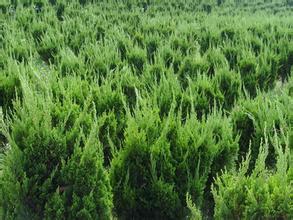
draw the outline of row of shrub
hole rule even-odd
[[[227,117],[222,113],[216,111],[200,120],[191,111],[182,122],[181,109],[175,114],[176,102],[171,103],[171,109],[166,117],[161,118],[159,107],[149,99],[140,99],[133,110],[122,104],[121,111],[114,108],[102,110],[101,101],[96,101],[97,88],[87,86],[88,92],[82,103],[75,94],[82,82],[77,78],[58,78],[52,73],[51,77],[38,75],[21,77],[21,89],[24,96],[14,102],[14,114],[0,127],[8,142],[4,160],[1,165],[1,205],[4,219],[27,218],[58,218],[110,218],[114,213],[120,218],[183,218],[191,213],[185,200],[188,194],[198,209],[213,211],[214,201],[210,190],[213,183],[221,188],[213,188],[215,203],[215,218],[245,218],[253,215],[252,210],[257,206],[249,196],[258,192],[245,191],[245,186],[242,190],[240,185],[252,187],[254,191],[261,181],[267,181],[265,176],[273,167],[285,166],[291,169],[289,155],[292,149],[292,95],[291,82],[284,88],[265,94],[259,94],[255,99],[245,100],[233,109],[231,116]],[[278,199],[285,203],[281,210],[274,205],[276,192],[267,191],[267,198],[258,201],[266,207],[265,201],[271,204],[266,210],[258,209],[257,216],[279,217],[290,218],[291,214],[290,193],[285,194]],[[278,172],[270,178],[272,190],[284,187],[290,191],[291,178],[286,168],[282,167],[288,179],[279,179],[285,175]],[[218,177],[217,181],[212,180],[224,169],[229,171]],[[241,172],[229,173],[238,167],[239,163]],[[238,209],[242,201],[246,201],[245,208]],[[250,159],[242,160],[249,153]],[[123,132],[117,127],[123,125]],[[239,204],[232,202],[233,197]],[[117,121],[123,115],[124,120]],[[281,155],[286,148],[286,155]],[[231,192],[229,187],[236,188]],[[265,147],[258,147],[265,143]]]
[[[175,1],[148,2],[147,6],[115,1],[102,2],[88,1],[50,1],[49,6],[45,0],[37,9],[32,4],[39,1],[27,1],[0,15],[4,22],[0,27],[0,94],[0,214],[3,219],[167,219],[201,218],[230,219],[273,218],[292,219],[292,160],[290,156],[293,145],[293,95],[292,72],[293,58],[291,12],[286,9],[285,16],[274,15],[267,19],[267,12],[254,14],[223,5],[222,9],[208,15],[200,11],[195,15],[190,6],[198,7],[198,3]],[[241,14],[233,15],[234,9]]]

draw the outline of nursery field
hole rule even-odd
[[[123,0],[1,0],[0,5],[0,219],[56,220],[75,219],[85,220],[94,219],[189,219],[193,220],[208,219],[275,219],[286,220],[293,219],[293,90],[293,0]]]

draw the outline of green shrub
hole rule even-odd
[[[241,134],[239,145],[239,160],[247,154],[249,147],[251,143],[251,155],[250,164],[249,168],[251,169],[256,161],[259,153],[259,146],[263,138],[264,140],[264,131],[266,130],[268,135],[272,136],[274,133],[274,128],[276,128],[281,138],[280,130],[288,131],[288,129],[291,125],[291,120],[292,116],[289,106],[293,99],[284,94],[280,96],[276,95],[271,97],[263,94],[257,97],[253,100],[240,101],[238,106],[234,109],[232,113],[232,117],[234,129],[235,134]],[[268,143],[268,155],[266,159],[266,165],[269,167],[273,167],[276,162],[276,153],[272,142],[269,138]]]
[[[20,82],[17,72],[17,68],[16,64],[10,61],[8,61],[7,67],[4,69],[7,71],[0,71],[0,105],[3,109],[4,113],[9,112],[7,111],[12,110],[12,103],[18,95],[19,99],[21,97],[21,93]]]
[[[147,73],[149,73],[149,81],[154,82],[157,84],[159,83],[163,75],[166,71],[166,70],[163,64],[153,64],[155,65],[148,66]]]
[[[155,53],[157,52],[159,44],[158,41],[158,39],[154,38],[150,38],[147,42],[146,44],[147,52],[148,61],[151,63],[154,63],[155,59]]]
[[[188,78],[193,79],[193,80],[197,79],[198,75],[207,73],[207,72],[209,69],[209,64],[206,60],[206,59],[199,56],[195,57],[197,58],[187,57],[183,60],[183,62],[181,66],[180,65],[179,74],[179,80],[181,81],[183,88],[186,88],[188,84]]]
[[[56,15],[59,21],[63,21],[64,19],[65,5],[63,3],[59,3],[56,8]]]
[[[153,93],[153,97],[154,97],[160,112],[161,117],[168,115],[171,109],[172,105],[173,104],[181,98],[181,90],[180,85],[178,81],[174,75],[168,74],[164,74],[161,78],[160,83],[154,89]]]
[[[287,52],[286,53],[282,53],[279,62],[279,74],[282,80],[283,81],[287,80],[290,75],[291,71],[291,67],[293,66],[293,46],[291,45],[290,45]]]
[[[242,158],[251,146],[251,156],[246,177],[250,177],[258,160],[260,145],[266,130],[268,151],[265,163],[268,168],[268,181],[274,176],[278,153],[274,146],[273,137],[275,133],[282,147],[286,145],[283,133],[288,135],[288,145],[292,149],[293,137],[292,124],[293,120],[292,51],[292,10],[280,0],[267,4],[245,0],[228,1],[218,0],[166,0],[162,1],[112,0],[103,1],[89,0],[1,0],[0,7],[0,102],[0,121],[0,219],[209,219],[213,217],[214,202],[211,187],[216,177],[223,168],[230,174],[241,165]],[[259,206],[264,212],[257,210],[253,196],[267,193],[260,187],[261,194],[256,189],[257,184],[264,185],[261,179],[245,181],[247,188],[241,187],[240,193],[252,192],[243,203],[252,208],[243,212],[239,218],[249,219],[270,218],[264,199]],[[243,195],[225,192],[223,196],[233,202]],[[282,188],[271,183],[270,193]],[[286,176],[292,179],[293,173],[292,167]],[[271,218],[291,218],[275,214]],[[218,218],[233,218],[229,215],[217,217]]]
[[[245,88],[249,93],[251,96],[255,96],[256,95],[257,81],[257,65],[256,60],[252,57],[248,58],[244,58],[240,61],[239,65],[239,69],[241,76],[242,81]]]
[[[29,57],[29,49],[23,44],[24,45],[19,45],[16,47],[12,49],[12,57],[19,62],[27,62],[27,61]]]
[[[224,98],[224,107],[229,109],[233,106],[235,102],[238,98],[240,94],[240,90],[241,82],[240,75],[235,72],[224,69],[221,69],[216,72],[214,80],[215,84],[215,86],[218,86],[221,93],[223,94]]]
[[[287,5],[292,6],[293,6],[293,1],[291,0],[286,0]]]
[[[225,57],[220,50],[214,49],[208,49],[206,53],[205,54],[206,59],[209,65],[208,70],[208,74],[211,76],[215,74],[216,69],[223,68],[225,68],[227,66],[226,63],[226,59]]]
[[[230,68],[235,69],[237,65],[238,61],[238,55],[239,51],[238,50],[235,46],[229,45],[228,47],[228,45],[224,47],[223,52],[230,66]]]
[[[153,115],[153,111],[149,111],[148,115],[148,122],[141,121],[135,122],[134,119],[130,119],[126,130],[124,147],[117,157],[112,161],[111,170],[111,179],[114,196],[114,204],[115,210],[120,218],[151,218],[160,219],[166,217],[170,219],[176,219],[181,210],[178,194],[175,192],[174,185],[170,180],[174,175],[174,169],[171,164],[169,144],[168,146],[165,139],[157,139],[158,124],[159,120],[157,114]],[[147,117],[143,115],[139,117]]]
[[[60,41],[58,38],[58,37],[46,35],[44,35],[37,50],[42,60],[48,63],[54,63],[59,51],[60,45]]]
[[[106,82],[105,84],[95,88],[91,91],[92,95],[92,100],[94,104],[96,113],[98,117],[101,117],[101,127],[99,131],[99,138],[103,145],[104,152],[105,158],[105,163],[108,165],[112,158],[114,153],[112,149],[112,143],[115,144],[114,150],[119,149],[124,139],[124,130],[126,126],[126,110],[123,94],[120,89],[113,89],[114,86],[113,83]]]
[[[201,123],[194,117],[186,120],[185,124],[182,123],[180,117],[176,118],[170,114],[168,119],[160,119],[158,110],[144,107],[142,111],[136,111],[135,118],[129,118],[127,128],[125,132],[125,140],[123,148],[116,158],[113,159],[111,169],[111,179],[114,196],[114,205],[116,212],[120,218],[149,218],[160,219],[166,217],[170,219],[176,219],[181,218],[185,215],[184,208],[186,205],[186,193],[189,193],[199,207],[200,207],[205,199],[203,196],[205,189],[211,185],[212,179],[223,167],[231,168],[236,158],[238,145],[232,137],[232,130],[229,124],[228,120],[224,120],[218,116],[213,116]]]
[[[131,67],[139,74],[142,74],[144,67],[146,63],[147,58],[146,57],[145,51],[144,51],[140,49],[136,49],[131,51],[130,52],[128,55],[128,62]]]
[[[136,32],[133,37],[134,43],[136,45],[141,48],[144,48],[144,37],[140,32]]]
[[[96,29],[96,39],[97,41],[104,40],[106,35],[106,29],[105,31],[104,27],[100,26],[97,26]]]
[[[208,14],[210,14],[212,10],[212,5],[210,4],[203,4],[202,7],[204,11]]]
[[[61,74],[64,75],[77,73],[75,74],[79,75],[83,64],[82,63],[75,54],[71,50],[67,48],[60,51],[60,65],[59,63]]]
[[[252,50],[257,57],[261,52],[262,47],[262,43],[260,39],[255,37],[251,37],[253,38],[250,40],[250,43]]]
[[[270,64],[263,63],[265,64],[260,65],[257,71],[257,75],[258,85],[261,90],[268,91],[268,90],[273,88],[277,79],[277,72],[274,72],[272,65],[274,64]]]
[[[121,60],[125,60],[127,57],[127,53],[129,45],[130,44],[128,40],[126,38],[125,40],[119,39],[117,43],[117,47],[120,54]]]
[[[222,94],[217,86],[213,84],[212,80],[210,78],[201,76],[193,83],[189,83],[192,84],[191,88],[193,92],[193,96],[195,97],[194,105],[195,111],[196,112],[198,117],[200,118],[204,115],[211,113],[214,107],[222,105],[224,100],[223,94]]]
[[[224,40],[228,40],[232,41],[237,37],[237,33],[235,29],[232,27],[228,27],[224,29],[221,32],[221,38]]]
[[[218,34],[215,30],[211,29],[208,27],[202,27],[199,40],[200,48],[202,54],[204,54],[208,49],[213,47],[217,47],[218,44],[220,40],[220,38]]]
[[[190,47],[189,44],[186,39],[176,37],[176,38],[173,39],[171,43],[171,46],[173,50],[178,50],[185,56],[187,55],[189,47]]]
[[[268,153],[268,147],[265,143],[260,150],[257,163],[251,175],[247,175],[248,166],[250,157],[249,154],[246,160],[242,164],[238,171],[234,172],[225,172],[221,175],[217,177],[215,184],[212,189],[215,201],[214,219],[258,219],[262,218],[269,219],[291,219],[293,216],[292,210],[293,206],[292,199],[292,176],[289,172],[291,168],[290,165],[288,148],[283,151],[281,146],[276,145],[278,152],[278,159],[276,171],[271,171],[265,168],[265,160]]]
[[[15,106],[16,113],[8,124],[10,132],[6,134],[9,141],[10,148],[6,153],[3,161],[0,179],[0,205],[3,211],[1,214],[3,219],[13,219],[20,218],[39,219],[44,218],[48,219],[57,218],[65,219],[96,218],[111,219],[112,196],[107,173],[102,166],[103,157],[100,145],[95,136],[97,123],[88,111],[86,106],[83,110],[72,102],[56,103],[49,96],[50,92],[38,93],[33,86],[23,81],[24,94],[23,103],[17,102]],[[37,86],[48,86],[41,84]]]
[[[188,215],[188,219],[193,220],[202,220],[202,215],[200,211],[193,203],[191,199],[189,194],[186,195],[186,200],[187,208],[189,209],[190,213],[190,215]]]
[[[31,32],[35,42],[38,43],[40,43],[42,39],[46,32],[46,25],[45,23],[37,22],[32,24],[32,28]]]
[[[168,47],[163,47],[161,51],[163,60],[165,64],[165,67],[169,68],[172,65],[175,58],[175,55],[172,49]]]

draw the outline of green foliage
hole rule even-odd
[[[159,45],[158,40],[157,38],[150,38],[148,41],[146,46],[147,50],[147,54],[148,60],[150,63],[154,63],[155,59],[155,53],[157,52],[158,48]]]
[[[186,200],[187,206],[190,212],[190,216],[189,214],[188,219],[193,220],[201,220],[202,218],[202,216],[200,210],[198,210],[198,209],[193,203],[191,199],[189,194],[186,195]]]
[[[111,179],[114,196],[114,206],[119,217],[124,218],[135,218],[139,216],[159,219],[166,215],[169,218],[177,218],[184,215],[182,208],[186,206],[185,196],[188,191],[200,207],[204,200],[203,196],[205,188],[211,184],[209,177],[214,175],[225,167],[232,167],[236,158],[237,150],[237,143],[232,137],[232,130],[228,121],[219,121],[220,117],[216,115],[201,123],[194,118],[188,118],[184,125],[178,119],[171,117],[165,120],[161,120],[157,111],[146,108],[141,112],[136,112],[135,117],[130,119],[126,130],[124,147],[116,158],[113,159],[111,166]],[[130,134],[137,134],[134,136]]]
[[[37,50],[42,60],[48,63],[54,63],[56,57],[59,51],[59,47],[58,44],[60,41],[54,36],[44,35]]]
[[[76,73],[78,75],[81,70],[83,64],[82,63],[74,53],[69,49],[65,49],[60,51],[60,70],[61,74],[65,75],[68,74],[72,74]]]
[[[290,74],[291,68],[293,65],[293,46],[290,44],[288,48],[286,53],[283,53],[280,59],[280,62],[279,67],[280,65],[279,73],[282,79],[282,80],[286,80]]]
[[[239,68],[239,69],[243,83],[244,86],[251,96],[255,96],[256,94],[257,80],[256,76],[256,72],[257,64],[255,58],[251,57],[246,57],[240,61]]]
[[[190,83],[191,90],[194,94],[195,101],[194,102],[194,107],[198,117],[200,118],[204,115],[211,113],[213,108],[223,104],[224,98],[218,87],[215,86],[209,77],[202,76],[197,79],[195,83]]]
[[[250,168],[252,168],[257,159],[257,155],[259,154],[259,146],[263,138],[264,140],[264,130],[266,130],[269,136],[274,135],[274,128],[276,128],[281,139],[281,134],[279,134],[282,129],[288,133],[292,118],[291,109],[292,98],[285,93],[282,94],[278,95],[267,96],[263,94],[259,95],[256,99],[252,100],[247,100],[240,102],[238,106],[233,110],[232,114],[232,118],[234,126],[234,130],[235,134],[241,134],[240,138],[239,147],[240,145],[239,154],[239,160],[246,155],[248,151],[248,147],[251,143],[251,151]],[[270,139],[268,142],[269,153],[266,159],[267,166],[273,166],[275,163],[275,149]]]
[[[134,49],[134,50],[129,52],[128,58],[128,62],[131,67],[139,74],[141,74],[143,72],[146,61],[147,60],[146,57],[145,51],[144,51],[140,49]]]
[[[213,49],[209,49],[205,54],[207,60],[209,64],[208,74],[210,75],[214,75],[215,74],[215,70],[218,69],[223,68],[227,66],[226,64],[226,60],[224,55],[223,55],[221,51]]]
[[[293,206],[292,199],[292,177],[290,174],[290,164],[288,144],[284,150],[282,150],[282,146],[275,142],[275,146],[278,152],[277,168],[275,172],[271,172],[265,168],[265,160],[268,153],[268,146],[266,142],[260,147],[260,152],[258,156],[258,160],[253,171],[250,175],[247,175],[247,171],[249,166],[250,155],[242,162],[241,166],[237,172],[229,172],[225,171],[222,175],[218,176],[212,190],[215,201],[215,206],[214,219],[248,219],[252,218],[281,219],[291,219],[293,216],[292,210]]]
[[[1,206],[3,210],[2,217],[6,219],[15,218],[45,218],[49,219],[56,218],[61,219],[71,218],[71,219],[88,217],[94,219],[98,217],[107,219],[111,217],[112,195],[107,174],[102,165],[103,158],[99,143],[95,136],[97,123],[91,124],[94,119],[86,107],[82,110],[74,103],[66,102],[62,104],[53,102],[50,96],[31,92],[31,85],[25,81],[22,81],[24,96],[23,103],[17,102],[13,119],[8,125],[12,132],[7,136],[10,147],[3,162],[4,166],[0,179],[1,191]],[[46,86],[41,84],[38,86]]]
[[[238,98],[240,94],[240,88],[241,82],[240,75],[234,72],[224,69],[220,69],[220,70],[216,72],[215,79],[215,85],[218,85],[220,92],[223,94],[224,98],[224,107],[228,109],[232,107]]]
[[[20,83],[19,78],[17,74],[17,68],[16,64],[10,61],[9,60],[6,68],[7,68],[5,72],[3,71],[0,72],[0,105],[3,109],[5,113],[6,112],[10,109],[12,108],[12,104],[13,100],[17,97],[21,97]]]
[[[196,79],[199,74],[208,72],[209,66],[209,65],[207,61],[203,58],[199,56],[198,56],[195,58],[186,57],[183,61],[183,63],[180,68],[179,73],[180,80],[182,81],[182,85],[185,89],[186,87],[188,82],[188,78],[195,79]]]
[[[290,2],[283,0],[266,1],[240,0],[177,1],[173,0],[148,1],[128,0],[119,1],[115,0],[32,0],[14,1],[4,0],[0,4],[0,219],[210,219],[214,216],[219,219],[292,218],[292,208],[286,196],[280,190],[284,188],[290,195],[290,185],[279,178],[279,154],[288,146],[287,155],[291,154],[293,139],[293,119],[292,42],[293,38]],[[282,173],[288,180],[293,178],[292,159],[287,159],[288,171]],[[243,160],[251,147],[250,161]],[[263,139],[267,149],[265,160],[263,154]],[[235,171],[243,172],[243,162],[247,168],[245,175]],[[212,183],[214,196],[211,191]]]

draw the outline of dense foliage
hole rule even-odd
[[[293,2],[289,0],[212,0],[208,1],[142,0],[17,0],[0,2],[0,219],[226,219],[293,219],[293,173],[291,152],[293,148]]]

